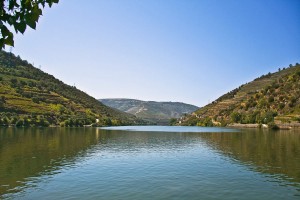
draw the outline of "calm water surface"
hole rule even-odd
[[[218,128],[181,127],[114,127],[102,129],[94,128],[74,128],[66,129],[60,128],[30,129],[0,128],[0,199],[136,199],[270,199],[300,199],[300,131],[237,130]]]

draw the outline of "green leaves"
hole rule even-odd
[[[10,32],[6,26],[2,24],[1,26],[0,24],[1,29],[1,33],[2,37],[0,39],[0,44],[1,48],[4,48],[4,45],[14,46],[13,34]]]
[[[40,7],[44,8],[47,4],[50,8],[54,3],[59,3],[59,0],[3,0],[3,3],[0,2],[0,28],[1,32],[0,39],[0,46],[2,50],[6,45],[14,46],[13,33],[5,26],[8,25],[13,26],[16,33],[21,32],[23,35],[26,30],[27,26],[31,27],[32,29],[36,29],[36,25],[39,19],[42,14],[42,10]]]
[[[2,34],[2,38],[0,38],[0,47],[3,48],[4,48],[5,45],[14,46],[14,44],[13,35],[10,31],[4,38]]]
[[[29,14],[25,16],[25,20],[27,25],[31,27],[33,29],[37,28],[36,27],[36,20],[33,19],[35,18],[31,17],[33,16]]]
[[[49,7],[51,7],[53,3],[58,3],[60,1],[58,0],[46,0],[47,4],[48,2]]]
[[[14,44],[13,35],[10,31],[8,35],[5,39],[5,44],[10,46],[14,46]]]
[[[41,14],[42,16],[42,11],[38,6],[37,4],[35,5],[34,6],[30,14],[30,15],[32,19],[33,20],[37,22],[40,16]]]
[[[18,31],[22,33],[23,34],[25,32],[26,28],[26,23],[25,22],[21,22],[21,23],[16,22],[14,25],[14,27],[17,34],[18,32]]]
[[[1,33],[3,37],[9,36],[8,35],[10,32],[6,26],[4,25],[2,25],[1,28]]]
[[[36,23],[38,22],[40,15],[42,15],[42,11],[39,7],[38,4],[35,4],[30,11],[31,12],[28,12],[25,16],[26,24],[32,28],[33,29],[37,28],[36,27]]]
[[[19,4],[15,1],[17,0],[9,0],[9,8],[8,6],[9,10],[13,10],[14,8],[18,8],[19,6]]]

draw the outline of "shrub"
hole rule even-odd
[[[272,96],[271,95],[268,99],[269,104],[270,103],[274,102],[274,97]]]
[[[268,111],[262,115],[263,121],[266,125],[267,124],[274,121],[274,117],[278,116],[277,115],[277,112],[272,111]]]
[[[15,125],[17,127],[22,127],[24,123],[25,122],[21,119],[17,121]]]
[[[170,125],[175,125],[177,121],[177,119],[175,118],[171,118],[169,122]]]
[[[297,98],[296,97],[292,97],[291,99],[291,103],[295,104],[297,100]]]
[[[18,80],[14,78],[13,78],[10,80],[13,86],[15,86],[18,82]]]
[[[286,106],[285,105],[284,103],[280,103],[279,106],[280,109],[282,109]]]
[[[268,122],[268,127],[269,129],[278,130],[279,129],[278,124],[277,126],[274,122],[270,122],[269,124]]]
[[[236,112],[233,112],[230,116],[232,122],[239,123],[240,122],[242,117],[240,113]]]
[[[23,87],[24,86],[28,84],[24,81],[22,80],[21,79],[20,83]]]
[[[32,101],[35,103],[39,103],[39,101],[40,101],[38,97],[32,97]]]
[[[283,96],[279,96],[279,100],[282,101],[283,101],[284,97]]]

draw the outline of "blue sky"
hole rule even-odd
[[[60,0],[60,3],[49,9],[45,10],[36,30],[27,30],[24,35],[17,35],[13,52],[25,59],[68,84],[73,85],[96,98],[134,98],[144,100],[167,101],[177,101],[203,106],[223,94],[259,76],[300,61],[300,1],[296,0],[151,0],[97,0],[75,1]]]

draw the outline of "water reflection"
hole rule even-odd
[[[67,170],[74,167],[85,159],[93,158],[98,162],[102,155],[104,160],[109,160],[110,156],[113,162],[118,160],[113,156],[124,157],[130,157],[127,162],[137,162],[138,159],[134,160],[134,156],[144,157],[155,157],[159,156],[169,158],[173,155],[182,156],[183,160],[178,162],[178,166],[172,166],[164,165],[164,167],[181,168],[181,170],[188,167],[194,160],[194,164],[200,163],[191,156],[187,155],[189,153],[203,151],[208,156],[214,156],[215,152],[221,154],[224,159],[229,158],[240,164],[244,165],[254,170],[276,178],[282,178],[291,183],[300,184],[300,133],[295,131],[276,131],[278,132],[255,130],[244,130],[240,132],[198,133],[164,132],[136,132],[116,130],[102,130],[94,128],[89,128],[85,129],[81,128],[67,129],[55,128],[37,129],[33,128],[23,129],[7,128],[5,129],[0,129],[0,197],[4,194],[17,192],[26,189],[26,187],[34,187],[34,182],[36,177],[45,177],[61,173],[61,169]],[[118,165],[114,166],[108,165],[106,169],[114,167],[118,168]],[[121,172],[111,170],[110,173],[119,173]],[[210,164],[220,164],[219,160],[218,162]],[[219,173],[222,174],[222,169],[221,167]],[[198,177],[195,177],[196,184]],[[103,160],[103,167],[105,163]]]
[[[103,136],[109,135],[111,139],[107,141],[116,145],[116,151],[123,150],[128,150],[132,151],[132,148],[136,148],[137,150],[153,148],[160,148],[163,146],[168,149],[172,148],[175,151],[179,151],[188,148],[193,148],[193,144],[197,145],[198,144],[207,145],[226,156],[236,160],[237,162],[241,162],[256,171],[268,174],[276,178],[283,178],[289,181],[300,183],[300,130],[283,130],[277,131],[253,129],[245,129],[238,132],[215,132],[209,133],[205,132],[201,133],[196,133],[192,132],[186,133],[170,133],[152,132],[148,135],[147,132],[133,132],[112,130],[110,131],[103,131]]]
[[[0,128],[0,195],[9,192],[15,192],[21,189],[30,177],[35,177],[47,174],[51,175],[62,166],[71,165],[75,162],[77,157],[81,157],[82,154],[93,145],[97,143],[95,136],[95,129],[70,129],[50,128],[42,129],[30,128],[24,129],[8,128],[4,129]]]
[[[223,154],[243,163],[257,171],[269,174],[279,178],[283,178],[287,180],[300,183],[300,131],[295,130],[285,131],[287,130],[275,131],[250,129],[237,133],[205,133],[198,135],[212,147],[216,149]]]

